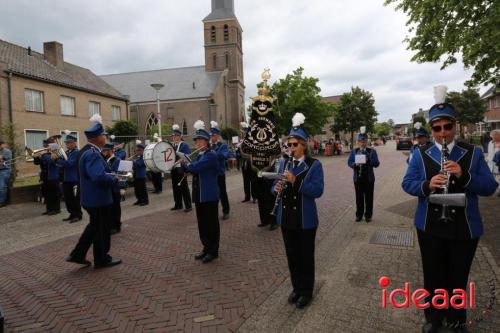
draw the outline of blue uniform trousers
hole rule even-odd
[[[46,186],[46,195],[45,199],[46,209],[47,212],[60,212],[60,195],[59,180],[48,180]]]
[[[217,180],[219,189],[220,200],[222,208],[223,213],[225,214],[229,214],[230,210],[229,202],[226,187],[226,179],[225,175],[219,175]]]
[[[374,182],[370,182],[366,180],[359,180],[354,182],[356,195],[356,217],[361,218],[365,215],[365,218],[371,218],[373,214],[373,202],[374,186]]]
[[[80,191],[78,187],[75,195],[74,186],[80,187],[78,182],[63,182],[63,191],[66,207],[69,213],[72,218],[82,218],[82,212],[80,204]]]
[[[218,256],[220,235],[220,228],[218,214],[218,200],[213,202],[195,203],[195,207],[197,218],[200,239],[202,243],[203,247],[203,252],[214,256]]]

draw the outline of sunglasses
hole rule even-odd
[[[298,142],[295,142],[291,143],[287,143],[288,148],[289,147],[293,147],[291,146],[295,147],[298,147],[299,143]]]
[[[453,123],[448,123],[442,126],[438,125],[437,126],[433,126],[431,127],[434,132],[441,132],[443,128],[448,131],[452,130],[452,129],[454,125]]]

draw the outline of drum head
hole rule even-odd
[[[176,155],[173,146],[169,142],[161,141],[163,142],[154,143],[147,146],[144,151],[144,161],[146,165],[151,171],[156,172],[169,172],[173,167],[175,163],[175,159]]]

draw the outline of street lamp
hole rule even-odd
[[[161,141],[162,136],[161,129],[161,122],[160,103],[160,99],[159,92],[164,86],[163,84],[159,83],[154,83],[150,85],[152,88],[156,90],[157,100],[157,108],[158,128],[158,134]]]

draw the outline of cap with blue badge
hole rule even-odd
[[[434,87],[434,94],[435,104],[431,108],[429,112],[429,122],[431,123],[436,120],[445,118],[446,119],[450,119],[455,121],[457,116],[456,112],[454,108],[451,104],[445,102],[447,91],[447,87],[443,85]]]
[[[245,122],[241,122],[240,124],[241,132],[245,133],[248,132],[249,128],[249,125]]]
[[[102,117],[98,114],[94,114],[90,119],[90,121],[95,122],[95,124],[86,129],[84,132],[87,138],[89,139],[98,137],[102,135],[107,135],[104,128],[102,124]]]
[[[193,136],[193,140],[200,139],[210,140],[210,135],[205,129],[205,125],[203,121],[201,120],[197,120],[194,124],[195,132]]]
[[[428,137],[429,135],[425,128],[423,126],[421,122],[416,122],[414,125],[415,130],[416,128],[415,136],[418,137]]]
[[[71,135],[71,131],[67,130],[64,130],[65,136],[64,142],[68,143],[73,142],[77,142],[77,138],[75,136]]]
[[[180,136],[182,136],[182,132],[180,130],[180,126],[178,124],[174,124],[172,127],[173,133],[173,135]]]
[[[360,132],[357,137],[357,140],[360,141],[366,141],[368,140],[368,136],[366,132],[366,126],[361,126],[360,128]]]
[[[220,129],[218,127],[218,123],[214,121],[211,121],[210,124],[211,126],[210,131],[210,135],[220,135]]]
[[[292,137],[299,138],[305,141],[307,141],[309,137],[308,133],[305,129],[300,126],[304,124],[306,118],[305,117],[302,113],[297,113],[293,116],[292,121],[292,127],[289,133],[289,138]]]
[[[141,140],[136,140],[136,148],[143,149],[145,149],[145,145],[143,144]]]
[[[102,150],[113,150],[114,148],[114,144],[112,143],[107,143],[103,146]]]

